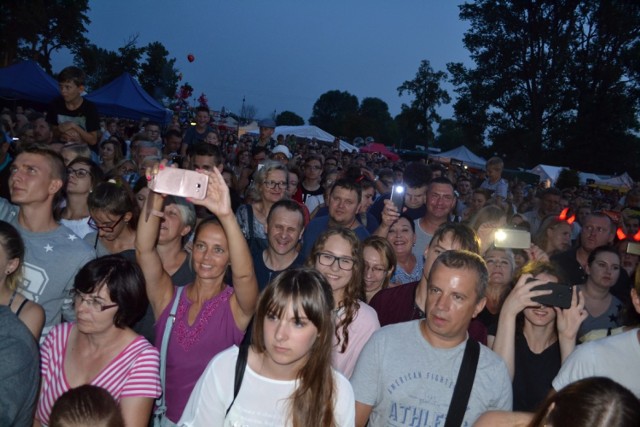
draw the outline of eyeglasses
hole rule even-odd
[[[379,266],[372,266],[369,264],[365,262],[364,265],[365,273],[369,271],[371,271],[374,275],[379,276],[380,276],[386,273],[387,269],[383,267]]]
[[[91,173],[89,170],[82,168],[78,169],[68,168],[67,171],[68,175],[71,176],[75,175],[78,178],[82,179],[86,177],[91,175]]]
[[[103,225],[101,226],[97,224],[93,217],[89,217],[88,224],[92,229],[97,230],[101,230],[107,233],[109,233],[113,232],[115,228],[123,219],[125,215],[123,214],[116,222],[110,225]]]
[[[331,266],[337,261],[340,269],[347,271],[351,271],[353,268],[355,263],[353,259],[349,257],[337,257],[331,254],[327,253],[317,253],[317,259],[320,264],[324,266]]]
[[[73,298],[75,306],[79,306],[84,302],[91,311],[101,312],[115,307],[119,305],[117,303],[107,304],[103,303],[96,297],[84,297],[79,291],[71,290],[71,297]]]
[[[311,165],[307,165],[306,168],[312,170],[322,170],[322,167],[321,166]]]
[[[264,181],[264,184],[267,188],[272,189],[277,188],[275,187],[282,189],[286,189],[287,185],[288,184],[284,181],[274,181],[270,180],[268,181]]]

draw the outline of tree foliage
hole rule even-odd
[[[139,81],[141,85],[151,96],[160,101],[166,98],[172,98],[176,92],[178,84],[178,72],[175,66],[176,58],[169,59],[169,53],[162,43],[157,41],[148,44],[145,49],[146,55],[146,61],[140,65]]]
[[[612,163],[626,161],[622,168],[636,168],[628,154],[635,153],[637,123],[640,38],[640,5],[634,1],[559,0],[492,1],[479,0],[460,5],[460,17],[470,22],[470,29],[465,33],[464,41],[476,68],[467,68],[460,64],[448,64],[459,98],[455,105],[456,120],[462,124],[464,132],[475,140],[490,139],[493,151],[505,156],[514,165],[527,165],[555,160],[559,155],[571,159],[574,167],[589,171],[611,170]]]
[[[277,115],[276,119],[275,119],[277,126],[300,126],[305,124],[304,119],[295,113],[290,111],[283,111]]]
[[[346,135],[343,131],[347,123],[357,116],[359,106],[357,97],[345,91],[331,90],[321,95],[314,104],[309,123],[318,127],[334,135]]]
[[[159,101],[173,97],[177,89],[178,73],[174,66],[175,58],[168,59],[169,51],[159,42],[153,42],[143,47],[137,47],[137,35],[131,37],[126,43],[115,51],[110,51],[93,44],[88,44],[75,51],[75,64],[84,70],[87,75],[87,86],[91,89],[96,89],[110,82],[126,72],[138,79],[142,87],[153,97]]]
[[[86,27],[90,22],[87,13],[89,9],[88,0],[4,0],[0,17],[0,65],[4,66],[9,65],[17,59],[33,59],[39,62],[47,72],[52,73],[51,60],[51,55],[62,48],[68,48],[74,50],[86,44]]]

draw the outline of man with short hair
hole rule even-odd
[[[456,182],[457,199],[456,210],[455,208],[456,215],[461,216],[468,207],[470,207],[471,203],[472,190],[473,190],[471,182],[469,178],[465,176],[460,176]]]
[[[262,292],[268,283],[284,270],[303,265],[305,257],[297,250],[297,246],[302,236],[304,229],[304,218],[301,206],[293,200],[286,199],[276,202],[271,208],[267,217],[267,224],[265,228],[268,245],[266,249],[252,252],[255,273],[259,288]]]
[[[179,154],[182,143],[182,136],[179,130],[171,129],[166,132],[164,136],[163,153],[163,158],[176,162],[180,165],[182,165],[182,159]]]
[[[416,257],[421,257],[429,245],[433,235],[438,228],[443,224],[449,221],[449,217],[456,204],[456,198],[453,186],[450,180],[444,177],[436,177],[429,183],[426,195],[426,208],[424,216],[418,219],[414,220],[415,228],[416,241],[412,251]],[[393,222],[388,215],[383,215],[382,221],[378,229],[374,234],[386,237]],[[385,211],[393,206],[390,201],[385,203]],[[392,217],[398,218],[397,214]]]
[[[569,284],[574,285],[582,284],[586,283],[587,279],[586,267],[588,263],[589,254],[595,249],[601,246],[611,245],[615,237],[616,227],[610,217],[603,213],[595,212],[588,215],[585,219],[579,238],[580,245],[576,248],[572,248],[551,257],[551,261],[557,264],[564,273],[564,277],[568,280]],[[614,286],[610,289],[611,293],[623,302],[629,302],[630,279],[625,270],[621,268],[618,279]]]
[[[148,140],[158,145],[162,145],[162,138],[160,124],[152,121],[145,124],[144,131],[146,135]]]
[[[549,215],[558,215],[561,210],[561,203],[562,193],[556,188],[551,187],[543,191],[540,197],[540,203],[537,209],[526,212],[522,215],[530,225],[530,231],[532,235],[536,234],[544,218]]]
[[[132,160],[140,167],[143,161],[147,157],[161,157],[161,150],[158,144],[149,141],[143,140],[141,141],[137,141],[132,152]],[[144,171],[141,172],[144,173]]]
[[[418,162],[410,162],[407,166],[404,172],[404,179],[403,183],[405,192],[404,197],[404,206],[406,209],[403,213],[413,220],[421,218],[425,215],[426,209],[426,200],[427,184],[431,178],[431,171],[427,166]],[[384,208],[384,200],[389,200],[391,195],[390,191],[378,198],[371,207],[369,211],[376,219],[378,223],[382,223],[382,211]],[[390,190],[395,178],[387,177]],[[378,184],[381,178],[379,173]],[[385,183],[385,189],[387,184]]]
[[[184,164],[189,166],[184,168],[187,168],[193,170],[198,170],[200,169],[210,171],[216,168],[221,172],[222,172],[224,165],[222,155],[218,146],[201,142],[193,145],[189,148],[187,160],[189,160]]]
[[[334,184],[329,194],[329,199],[327,202],[328,212],[328,216],[317,217],[310,221],[304,233],[302,251],[306,258],[310,253],[313,245],[322,232],[331,227],[344,227],[353,230],[360,240],[363,240],[370,235],[367,230],[357,219],[357,213],[361,204],[362,191],[360,185],[345,179],[339,179]]]
[[[34,141],[37,143],[48,145],[53,142],[53,132],[51,126],[43,115],[38,115],[32,120],[33,126]]]
[[[486,347],[468,339],[467,331],[470,321],[478,315],[486,303],[485,293],[488,281],[486,265],[480,256],[472,252],[452,250],[440,254],[433,264],[427,281],[426,318],[388,326],[376,331],[362,350],[351,380],[356,401],[356,427],[364,427],[368,420],[369,427],[392,426],[429,426],[444,425],[458,380],[469,380],[460,378],[459,373],[467,346],[479,346],[479,355],[468,401],[460,400],[456,405],[465,408],[462,424],[470,426],[484,412],[490,410],[512,410],[512,387],[505,362]]]
[[[272,119],[264,119],[259,122],[259,136],[254,146],[264,147],[268,150],[270,150],[276,145],[276,141],[272,137],[275,131],[276,126],[276,122]]]
[[[18,231],[24,240],[25,248],[24,278],[22,292],[26,297],[43,306],[46,316],[43,339],[51,328],[62,321],[62,315],[69,319],[73,319],[74,315],[71,309],[69,292],[72,288],[76,273],[84,264],[95,257],[95,251],[68,228],[57,223],[53,214],[53,209],[61,196],[67,176],[63,160],[59,154],[45,147],[35,145],[26,147],[16,158],[11,167],[9,183],[12,204],[5,199],[0,199],[0,219],[11,223]]]

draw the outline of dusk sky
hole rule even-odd
[[[315,101],[326,91],[336,89],[357,95],[359,101],[366,97],[377,97],[387,102],[392,116],[398,115],[403,100],[397,95],[397,87],[414,77],[421,60],[428,59],[435,70],[444,70],[447,62],[469,62],[468,52],[463,47],[462,38],[468,23],[458,20],[458,2],[446,0],[319,0],[238,0],[234,1],[202,0],[183,1],[167,0],[90,1],[88,39],[101,47],[114,50],[123,45],[132,35],[139,34],[138,46],[159,40],[177,60],[175,65],[183,75],[183,82],[189,82],[194,88],[194,99],[203,92],[208,96],[210,109],[218,110],[223,106],[230,111],[239,113],[244,95],[247,103],[257,107],[257,118],[267,117],[274,112],[293,111],[308,121]],[[72,61],[70,54],[59,53],[52,59],[53,69],[57,72]],[[444,117],[452,116],[451,105],[439,110]],[[196,58],[193,63],[188,63],[187,56],[191,52]],[[446,86],[453,98],[454,92]]]

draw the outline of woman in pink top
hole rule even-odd
[[[168,344],[166,359],[166,416],[175,423],[179,420],[193,388],[210,360],[221,351],[242,341],[243,335],[255,310],[258,294],[258,287],[248,246],[231,208],[229,191],[220,172],[215,167],[213,171],[203,171],[209,178],[205,199],[194,203],[204,206],[216,216],[202,221],[196,229],[193,242],[192,265],[195,275],[195,281],[184,288],[179,299],[175,319]],[[145,275],[148,296],[156,321],[156,347],[161,348],[164,331],[172,304],[178,293],[162,264],[157,251],[156,242],[161,222],[163,200],[153,191],[148,196],[152,197],[151,206],[147,203],[137,228],[136,257]],[[228,266],[232,266],[232,288],[225,283],[225,274]]]
[[[41,346],[41,361],[42,383],[34,426],[48,425],[52,408],[58,397],[68,390],[84,384],[89,384],[105,388],[119,403],[127,427],[142,427],[148,424],[154,399],[161,394],[159,374],[159,355],[157,350],[141,336],[137,335],[131,328],[145,312],[147,304],[144,280],[141,270],[136,264],[114,254],[90,261],[76,275],[72,291],[77,322],[60,324],[53,328]]]

